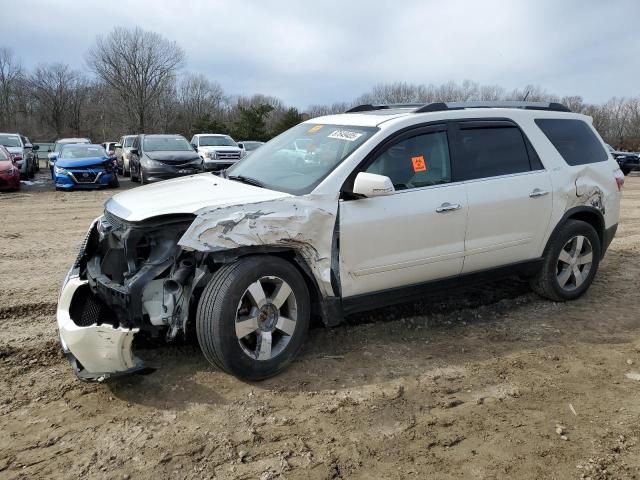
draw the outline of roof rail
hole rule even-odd
[[[472,101],[470,102],[448,102],[432,103],[424,105],[414,111],[414,113],[433,112],[439,111],[454,110],[469,108],[518,108],[532,110],[559,111],[560,112],[571,112],[565,105],[555,102],[537,102],[515,101]]]
[[[401,108],[414,109],[419,108],[425,105],[422,103],[399,103],[395,104],[364,104],[353,107],[344,113],[355,113],[359,112],[381,110],[388,109]]]
[[[553,102],[537,102],[515,101],[473,101],[469,102],[438,102],[425,104],[417,103],[395,104],[366,104],[355,106],[344,113],[352,113],[390,109],[403,109],[401,108],[413,109],[413,113],[435,112],[471,108],[518,108],[530,110],[556,111],[559,112],[571,112],[571,110],[561,103]]]

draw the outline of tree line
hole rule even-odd
[[[98,36],[86,55],[87,74],[60,62],[40,65],[30,71],[24,67],[20,58],[11,49],[0,47],[0,131],[19,132],[41,141],[67,136],[89,137],[96,141],[112,140],[128,133],[180,133],[189,138],[192,134],[206,132],[227,133],[239,140],[267,140],[305,119],[327,114],[343,112],[354,105],[384,103],[424,103],[444,101],[505,100],[554,101],[567,105],[571,110],[593,117],[595,126],[608,144],[620,149],[640,150],[640,97],[614,97],[602,104],[588,104],[579,96],[558,96],[532,84],[520,89],[509,90],[497,85],[484,85],[468,80],[460,84],[453,82],[440,85],[419,85],[400,82],[374,85],[371,90],[354,99],[329,105],[315,104],[300,112],[276,97],[262,94],[235,96],[226,94],[220,84],[202,74],[184,71],[185,53],[179,45],[157,33],[137,28],[117,28],[105,36]]]

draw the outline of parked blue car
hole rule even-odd
[[[54,183],[57,190],[85,189],[93,189],[103,187],[119,187],[117,172],[117,161],[115,156],[110,157],[101,145],[93,144],[68,144],[63,146],[59,153],[50,157],[53,163],[52,174]]]

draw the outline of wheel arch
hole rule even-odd
[[[312,319],[320,320],[325,326],[334,326],[342,322],[343,318],[342,304],[339,297],[324,297],[310,266],[305,258],[293,248],[272,246],[252,246],[216,252],[203,252],[199,264],[206,267],[208,274],[199,279],[193,290],[195,305],[200,301],[200,295],[214,272],[225,264],[232,263],[247,257],[269,255],[281,258],[293,265],[301,275],[305,282],[310,298]]]
[[[566,211],[563,216],[557,224],[548,239],[544,251],[544,255],[547,251],[552,241],[555,237],[560,229],[570,220],[577,220],[582,221],[594,227],[599,237],[602,253],[604,256],[605,244],[605,221],[604,216],[601,211],[594,207],[590,206],[576,206]]]

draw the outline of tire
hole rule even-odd
[[[119,179],[116,172],[114,172],[114,180],[111,181],[109,185],[109,187],[113,188],[117,188],[120,186],[119,181]]]
[[[593,226],[585,222],[576,220],[568,220],[554,235],[548,244],[544,255],[542,268],[530,281],[532,289],[539,295],[547,299],[559,302],[576,299],[585,293],[591,284],[598,269],[602,249],[599,236]],[[579,279],[575,272],[576,267],[580,273]],[[580,251],[577,251],[576,246],[580,246]],[[580,263],[589,260],[591,263]]]
[[[625,176],[629,175],[629,174],[631,171],[631,169],[627,168],[623,168],[621,169],[624,175]]]
[[[146,179],[145,180],[144,169],[141,167],[139,171],[139,180],[141,185],[144,185],[148,183]]]
[[[139,180],[137,175],[134,176],[134,171],[132,167],[129,172],[130,176],[132,182],[138,182]]]
[[[307,335],[310,319],[310,300],[306,284],[300,272],[289,262],[274,256],[262,255],[244,258],[220,268],[213,276],[201,295],[196,316],[196,331],[199,345],[208,361],[226,372],[246,380],[261,380],[275,375],[292,362],[299,352]],[[252,300],[256,297],[249,293],[249,289],[255,290],[255,284],[260,285],[259,290],[265,294],[266,300],[260,310]],[[237,317],[242,313],[256,322],[243,321],[250,326],[237,335]],[[278,280],[290,288],[290,294],[283,300],[278,302]],[[278,325],[287,326],[288,336]],[[286,318],[295,318],[294,322],[286,323]],[[268,349],[262,349],[261,345],[268,345]],[[270,339],[265,343],[264,338]]]

